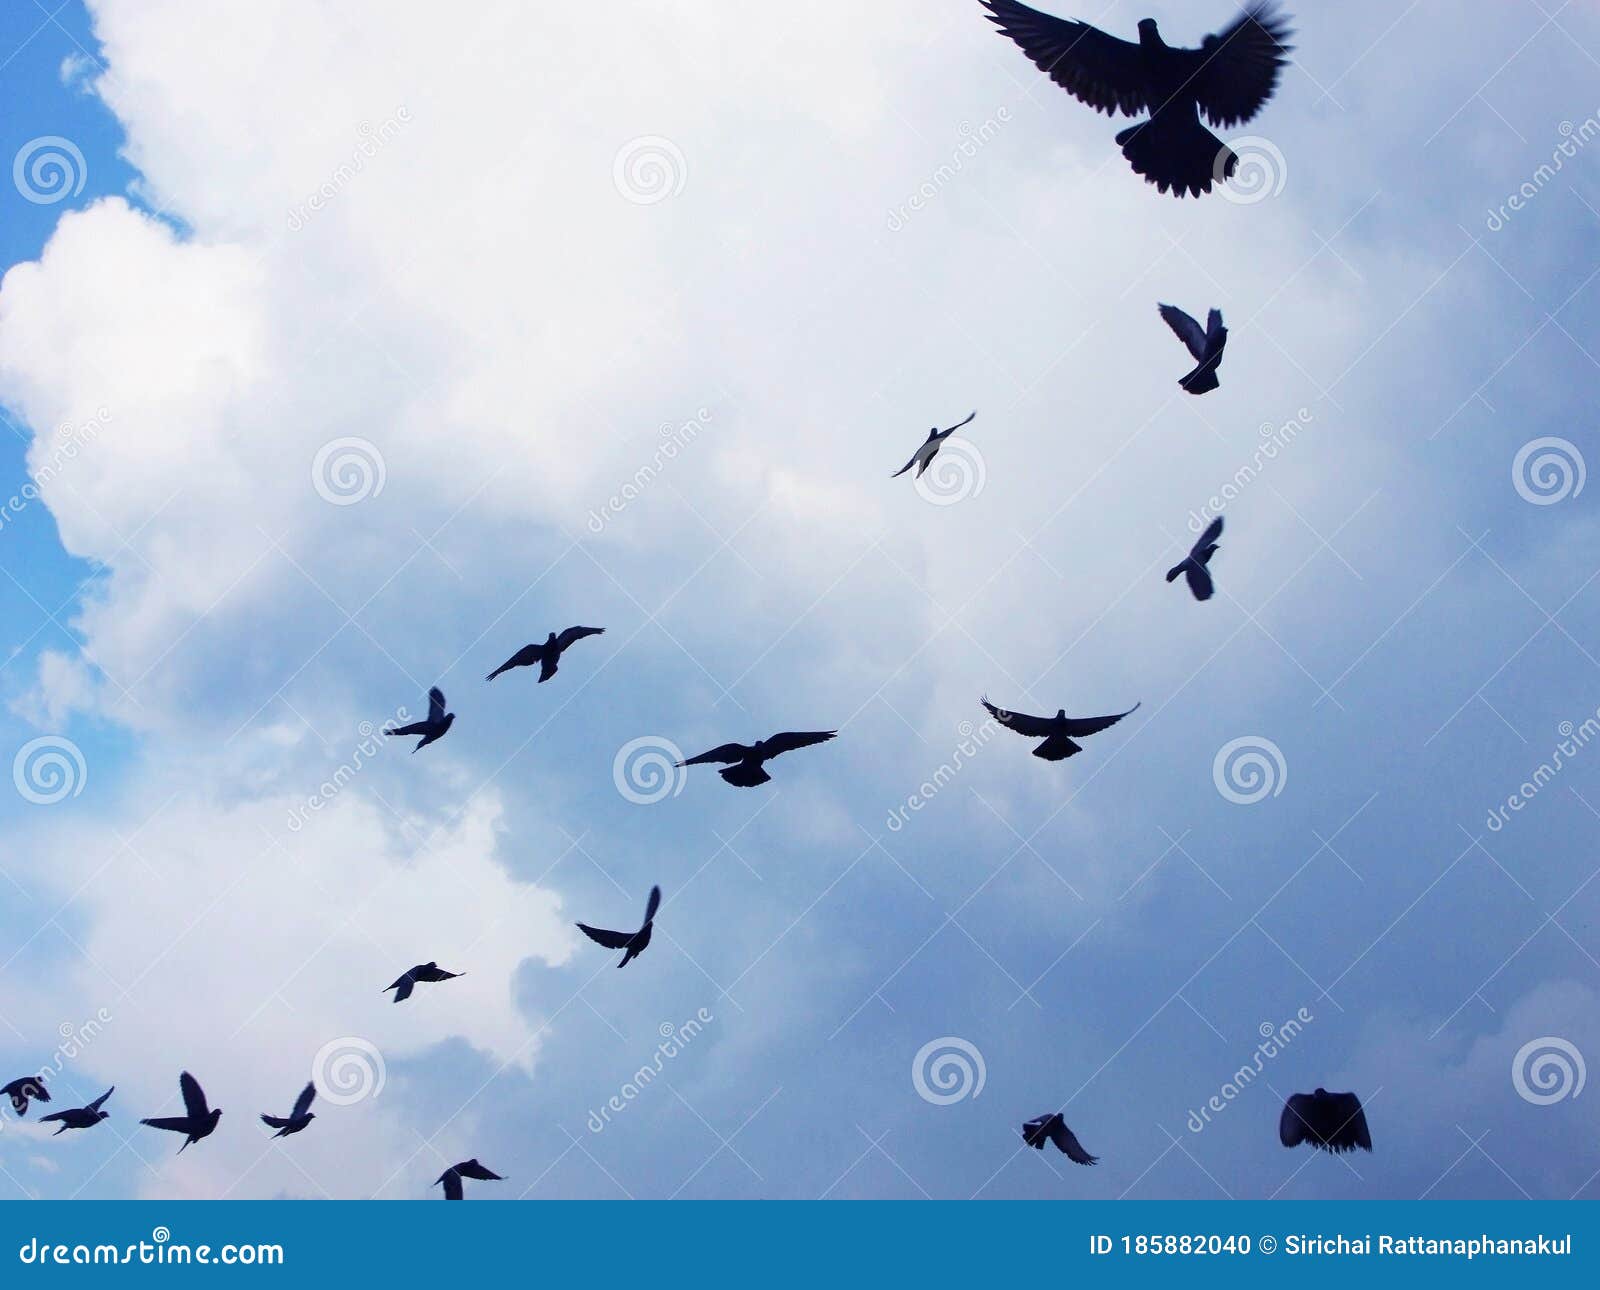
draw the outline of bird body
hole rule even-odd
[[[1034,716],[1007,711],[997,707],[984,698],[983,706],[999,724],[1024,736],[1044,740],[1033,751],[1033,755],[1045,760],[1059,761],[1070,757],[1083,750],[1076,739],[1097,733],[1116,723],[1137,709],[1139,704],[1122,713],[1092,718],[1068,718],[1063,708],[1052,717]]]
[[[445,1200],[464,1200],[463,1178],[479,1180],[503,1180],[502,1176],[494,1173],[474,1158],[449,1167],[436,1181],[434,1185],[443,1185]]]
[[[916,466],[916,477],[920,478],[946,440],[956,431],[972,421],[976,415],[975,411],[962,421],[942,431],[935,427],[930,429],[927,438],[908,462],[898,471],[890,477],[897,478]]]
[[[31,1075],[14,1080],[0,1087],[0,1093],[10,1099],[14,1110],[19,1117],[26,1115],[30,1099],[48,1103],[51,1099],[41,1075]]]
[[[1280,1116],[1279,1133],[1281,1145],[1289,1148],[1308,1142],[1313,1148],[1337,1154],[1359,1148],[1371,1152],[1372,1143],[1363,1108],[1358,1096],[1352,1092],[1331,1093],[1319,1087],[1311,1094],[1295,1093],[1288,1098]]]
[[[1217,389],[1220,383],[1217,372],[1229,336],[1219,309],[1209,309],[1206,327],[1202,329],[1197,321],[1182,310],[1172,305],[1160,304],[1158,308],[1160,315],[1189,351],[1197,365],[1179,380],[1180,387],[1193,396]]]
[[[537,663],[541,667],[539,683],[546,681],[556,673],[560,656],[576,641],[592,635],[604,634],[604,628],[573,626],[558,634],[552,630],[543,644],[530,644],[522,648],[487,676],[486,680],[492,681],[504,672],[519,667],[530,666]]]
[[[1091,1166],[1097,1163],[1099,1158],[1088,1153],[1082,1146],[1060,1113],[1052,1113],[1027,1121],[1022,1128],[1023,1141],[1029,1146],[1042,1151],[1046,1142],[1053,1144],[1072,1161],[1080,1165]]]
[[[457,978],[466,974],[450,972],[439,967],[434,960],[415,966],[405,972],[383,991],[395,990],[394,1002],[398,1003],[410,997],[416,984],[422,982],[435,983]]]
[[[429,690],[429,716],[424,720],[383,731],[387,736],[400,736],[421,735],[419,742],[413,749],[413,753],[442,737],[450,729],[456,715],[446,711],[446,701],[443,692],[437,686]]]
[[[279,1130],[273,1137],[287,1136],[303,1131],[316,1116],[309,1109],[316,1091],[314,1082],[308,1082],[298,1097],[288,1117],[277,1117],[266,1114],[260,1116],[261,1121],[268,1126]]]
[[[53,1136],[57,1136],[69,1129],[82,1129],[92,1127],[110,1115],[101,1109],[114,1091],[114,1085],[97,1099],[83,1107],[67,1109],[41,1117],[40,1123],[57,1122],[61,1125]]]
[[[660,886],[653,886],[649,896],[643,925],[636,932],[624,932],[592,927],[581,922],[576,925],[585,935],[598,944],[611,949],[625,949],[624,958],[616,965],[623,968],[633,959],[639,956],[649,946],[653,928],[653,920],[662,900]]]
[[[1205,601],[1214,594],[1214,583],[1208,567],[1210,561],[1219,548],[1219,538],[1223,528],[1223,517],[1217,516],[1194,544],[1186,557],[1167,572],[1165,581],[1171,583],[1182,573],[1196,601]]]
[[[139,1122],[147,1126],[184,1134],[185,1140],[178,1153],[182,1153],[187,1147],[209,1136],[217,1126],[223,1111],[209,1107],[202,1088],[189,1072],[180,1072],[179,1083],[185,1106],[185,1114],[181,1116],[143,1119]]]
[[[783,753],[825,742],[836,737],[837,731],[784,732],[750,745],[728,743],[677,763],[678,767],[711,763],[728,763],[719,773],[726,782],[739,787],[754,787],[769,781],[771,777],[764,769],[763,763]]]

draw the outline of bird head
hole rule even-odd
[[[102,1110],[95,1112],[97,1121],[109,1118],[109,1112]]]
[[[1056,717],[1059,720],[1064,720],[1066,715],[1064,708],[1059,708]]]
[[[1155,19],[1145,18],[1138,23],[1138,30],[1141,46],[1149,48],[1161,48],[1165,45],[1159,33]]]
[[[1314,1090],[1314,1096],[1321,1097],[1326,1095],[1326,1090],[1320,1087],[1319,1087]]]

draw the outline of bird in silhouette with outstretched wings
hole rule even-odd
[[[835,738],[837,731],[783,732],[749,746],[738,743],[728,743],[677,763],[679,767],[710,763],[730,763],[718,772],[725,781],[738,787],[754,787],[769,781],[771,777],[763,768],[764,762],[784,753],[818,744]]]
[[[288,1136],[299,1132],[306,1128],[316,1115],[309,1110],[316,1093],[315,1082],[308,1082],[299,1095],[288,1117],[278,1117],[266,1114],[260,1116],[261,1121],[268,1126],[278,1130],[274,1137]]]
[[[464,1199],[462,1180],[466,1178],[485,1181],[503,1180],[503,1176],[497,1174],[481,1164],[477,1159],[473,1158],[452,1166],[441,1174],[434,1185],[443,1185],[445,1199],[458,1201]]]
[[[1086,1152],[1060,1113],[1051,1113],[1026,1122],[1022,1129],[1023,1140],[1029,1146],[1041,1151],[1046,1142],[1052,1143],[1071,1160],[1080,1165],[1095,1165],[1099,1158]]]
[[[1362,1104],[1354,1092],[1331,1093],[1319,1087],[1312,1094],[1295,1093],[1288,1098],[1280,1115],[1279,1132],[1281,1145],[1291,1148],[1304,1143],[1332,1153],[1341,1153],[1358,1148],[1371,1152],[1372,1143]]]
[[[41,1117],[41,1123],[52,1122],[59,1122],[60,1126],[53,1137],[69,1129],[84,1129],[92,1126],[109,1117],[109,1113],[101,1109],[114,1091],[113,1085],[97,1099],[83,1107],[67,1109]]]
[[[188,1071],[180,1072],[179,1083],[185,1106],[185,1115],[176,1117],[148,1118],[140,1120],[143,1125],[186,1135],[178,1154],[191,1145],[210,1135],[217,1126],[223,1111],[208,1106],[204,1092],[196,1079]]]
[[[434,687],[429,690],[429,713],[427,719],[396,728],[386,729],[384,733],[389,736],[403,736],[418,735],[422,736],[419,742],[413,749],[413,753],[442,737],[450,728],[456,715],[446,711],[446,699],[441,689]]]
[[[559,633],[550,632],[545,642],[526,645],[488,675],[485,679],[491,681],[504,672],[515,668],[539,664],[541,669],[538,680],[541,684],[555,675],[561,654],[579,639],[604,633],[604,628],[572,626]]]
[[[653,920],[661,902],[661,891],[659,886],[653,886],[649,895],[643,925],[635,932],[615,931],[593,927],[580,922],[575,925],[594,942],[610,949],[623,949],[627,952],[617,966],[622,968],[643,952],[650,942],[653,928]]]
[[[19,1117],[26,1116],[30,1099],[48,1103],[51,1099],[45,1087],[42,1075],[31,1075],[14,1080],[0,1087],[0,1093],[10,1099],[14,1110]]]
[[[942,431],[935,427],[930,429],[928,437],[904,467],[890,477],[897,478],[916,467],[916,477],[920,478],[943,444],[954,432],[972,421],[976,415],[975,411],[962,421]]]
[[[411,967],[382,992],[392,990],[396,992],[393,1002],[398,1003],[410,997],[415,985],[423,982],[434,983],[456,978],[466,974],[450,972],[440,968],[434,960]]]
[[[983,706],[999,724],[1026,737],[1044,740],[1033,751],[1034,756],[1054,762],[1070,757],[1083,750],[1074,740],[1103,731],[1137,710],[1139,704],[1122,713],[1092,718],[1068,718],[1063,708],[1053,717],[1034,716],[1000,709],[983,697]]]
[[[1217,370],[1224,352],[1228,335],[1220,310],[1209,309],[1206,327],[1202,329],[1195,319],[1179,308],[1166,304],[1158,304],[1160,315],[1198,364],[1179,380],[1180,387],[1193,396],[1219,388]]]
[[[1187,584],[1195,599],[1199,601],[1209,600],[1214,593],[1214,582],[1208,567],[1210,561],[1220,547],[1218,541],[1223,529],[1223,517],[1217,516],[1194,544],[1186,557],[1167,572],[1165,580],[1171,584],[1180,574],[1186,578]]]

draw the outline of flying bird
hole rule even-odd
[[[222,1114],[222,1110],[209,1108],[204,1093],[197,1080],[185,1070],[180,1073],[179,1081],[185,1108],[184,1116],[142,1119],[140,1123],[150,1127],[185,1134],[185,1141],[177,1154],[182,1153],[187,1147],[210,1135],[215,1129]]]
[[[953,426],[941,431],[935,427],[930,429],[928,437],[904,467],[890,477],[897,478],[916,466],[918,479],[922,475],[945,441],[953,433],[972,421],[976,415],[975,410],[967,418]]]
[[[494,1173],[474,1158],[449,1167],[436,1181],[434,1185],[444,1184],[444,1199],[460,1201],[464,1198],[462,1179],[467,1178],[486,1181],[503,1180],[502,1176]]]
[[[763,763],[783,753],[825,742],[836,737],[837,731],[817,732],[783,732],[749,746],[737,743],[724,744],[701,754],[676,763],[679,767],[710,763],[731,763],[718,772],[725,781],[738,787],[754,787],[769,781],[771,777],[764,770]]]
[[[1226,345],[1228,333],[1219,310],[1209,309],[1206,327],[1202,329],[1196,320],[1175,306],[1161,303],[1158,307],[1161,316],[1198,364],[1179,380],[1180,387],[1193,396],[1217,389],[1220,383],[1216,373]]]
[[[1046,760],[1057,761],[1073,756],[1083,749],[1073,740],[1105,730],[1136,710],[1139,704],[1124,712],[1112,715],[1088,718],[1068,719],[1063,708],[1053,717],[1032,716],[1003,710],[990,703],[985,696],[982,701],[984,707],[999,724],[1026,737],[1044,740],[1033,751],[1033,755]]]
[[[596,943],[611,949],[625,949],[626,953],[617,966],[622,968],[643,952],[650,942],[653,928],[653,920],[661,902],[661,891],[659,886],[652,886],[642,927],[637,932],[622,932],[597,928],[581,923],[575,924],[583,933]]]
[[[1027,1121],[1022,1128],[1023,1139],[1027,1145],[1041,1151],[1047,1141],[1053,1144],[1074,1163],[1087,1166],[1096,1164],[1099,1158],[1086,1152],[1072,1131],[1065,1123],[1061,1113],[1052,1113]]]
[[[42,1075],[32,1075],[17,1079],[0,1087],[0,1093],[9,1098],[17,1115],[21,1117],[27,1114],[30,1098],[42,1102],[48,1102],[52,1099],[44,1086]]]
[[[385,735],[400,736],[418,735],[422,736],[413,753],[442,737],[450,728],[456,715],[445,711],[446,701],[443,692],[437,686],[429,690],[429,713],[426,719],[400,727],[384,730]]]
[[[560,657],[574,642],[588,636],[603,634],[604,628],[573,626],[560,633],[550,632],[545,642],[526,645],[488,675],[485,679],[491,681],[504,672],[514,668],[540,664],[539,684],[556,674]]]
[[[1185,558],[1167,572],[1165,580],[1170,584],[1181,574],[1185,576],[1188,586],[1197,601],[1206,601],[1214,594],[1214,584],[1208,566],[1211,559],[1219,548],[1218,539],[1223,531],[1223,517],[1218,515],[1193,545]]]
[[[280,1131],[274,1137],[288,1136],[303,1131],[316,1116],[309,1109],[316,1092],[314,1081],[308,1083],[299,1095],[288,1117],[277,1117],[265,1114],[260,1115],[261,1122]]]
[[[1293,1093],[1287,1100],[1280,1116],[1279,1135],[1282,1145],[1290,1148],[1309,1142],[1314,1148],[1340,1154],[1358,1147],[1370,1152],[1372,1144],[1363,1108],[1359,1099],[1353,1092],[1331,1093],[1318,1087],[1312,1094]]]
[[[982,0],[990,21],[1015,42],[1038,68],[1078,99],[1105,115],[1150,116],[1114,137],[1134,171],[1159,188],[1181,197],[1210,191],[1213,182],[1232,177],[1239,157],[1200,122],[1201,113],[1216,127],[1226,129],[1252,119],[1273,94],[1290,50],[1288,21],[1270,0],[1254,0],[1226,30],[1206,37],[1197,50],[1166,45],[1153,18],[1139,21],[1137,43],[1119,39],[1086,23],[1056,18],[1011,0]]]
[[[86,1129],[109,1117],[109,1113],[100,1109],[114,1091],[114,1085],[85,1107],[69,1109],[42,1116],[40,1122],[60,1122],[60,1127],[53,1136],[57,1136],[68,1129]]]
[[[396,991],[393,1002],[398,1003],[410,997],[415,985],[420,982],[436,983],[463,976],[465,973],[453,973],[439,968],[436,962],[431,961],[413,967],[405,972],[393,983],[382,992],[392,990]]]

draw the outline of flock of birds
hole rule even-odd
[[[1270,0],[1249,4],[1231,26],[1191,49],[1165,45],[1153,19],[1139,21],[1137,42],[1123,41],[1085,23],[1058,19],[1011,0],[980,0],[992,22],[1056,83],[1099,112],[1148,118],[1116,135],[1116,142],[1135,171],[1163,192],[1198,196],[1233,174],[1238,157],[1199,120],[1224,129],[1251,119],[1271,96],[1289,52],[1287,20]],[[1289,1096],[1280,1114],[1279,1139],[1286,1148],[1304,1144],[1333,1153],[1373,1147],[1358,1095],[1317,1090]],[[837,731],[781,732],[750,745],[729,742],[677,763],[678,767],[719,763],[721,777],[731,785],[751,789],[771,780],[764,764],[783,754],[833,740]],[[982,699],[996,723],[1037,743],[1032,755],[1054,762],[1081,752],[1080,739],[1105,730],[1138,708],[1100,717],[1035,716],[1002,709]],[[1228,334],[1218,309],[1210,309],[1205,327],[1174,305],[1161,304],[1158,311],[1197,364],[1178,383],[1191,396],[1214,391]],[[210,1106],[198,1081],[185,1070],[179,1078],[184,1114],[140,1120],[146,1126],[183,1135],[181,1151],[215,1132],[223,1111]],[[538,665],[540,684],[552,679],[566,650],[605,629],[575,625],[522,648],[486,676],[491,682],[509,670]],[[1210,567],[1224,525],[1219,515],[1166,577],[1169,583],[1183,576],[1196,601],[1206,601],[1215,593]],[[650,891],[641,927],[629,932],[576,924],[585,936],[606,949],[622,951],[621,968],[647,950],[662,894],[658,885]],[[1024,1144],[1041,1151],[1048,1142],[1080,1166],[1097,1163],[1057,1111],[1028,1120],[1021,1129]],[[413,753],[441,739],[456,721],[440,688],[433,687],[426,719],[384,730],[390,736],[418,736]],[[260,1115],[275,1138],[297,1134],[310,1126],[316,1086],[308,1082],[286,1116]],[[86,1105],[45,1115],[41,1121],[59,1123],[58,1132],[91,1128],[105,1118],[114,1087]],[[462,976],[430,962],[411,967],[386,988],[400,1004],[421,984],[438,984]],[[475,1158],[452,1165],[435,1181],[447,1200],[463,1199],[463,1179],[502,1180]],[[947,429],[934,428],[901,471],[923,474],[950,436],[974,420],[976,412]],[[18,1116],[26,1115],[30,1101],[50,1102],[42,1074],[0,1086]]]

